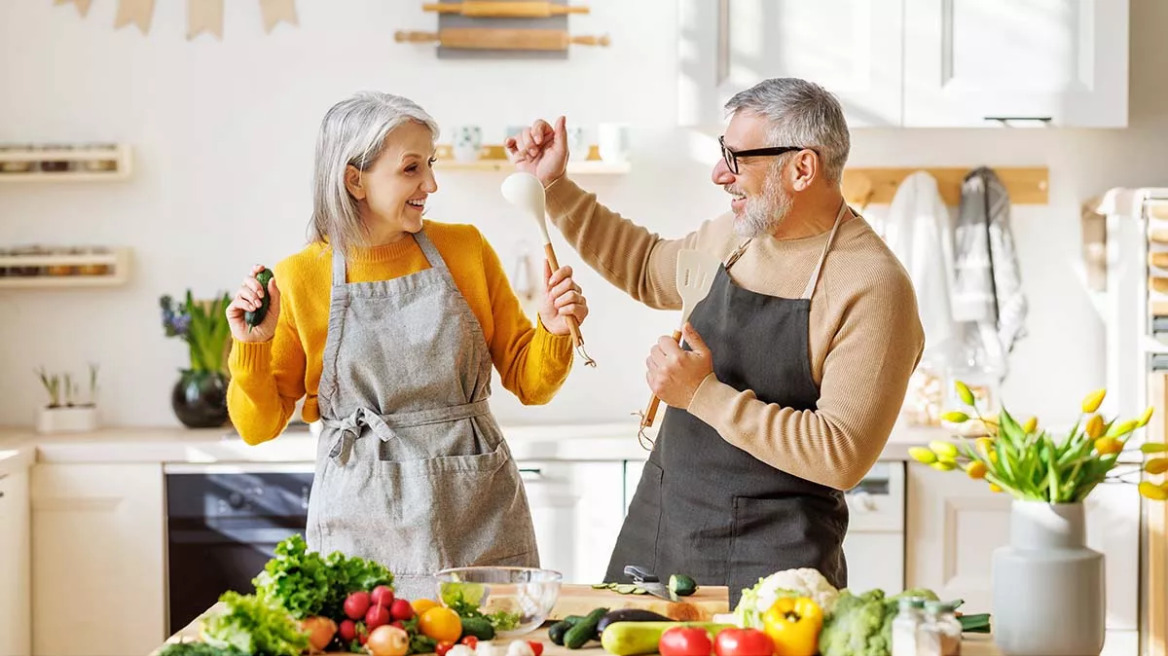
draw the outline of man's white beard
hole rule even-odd
[[[792,205],[792,197],[784,192],[779,184],[777,175],[769,175],[765,180],[762,194],[747,200],[741,216],[736,218],[734,222],[735,231],[740,237],[751,238],[773,233],[789,213]]]

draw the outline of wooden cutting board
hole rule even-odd
[[[561,619],[570,615],[585,615],[597,608],[604,607],[610,610],[632,608],[649,610],[679,621],[712,621],[714,615],[730,612],[728,588],[724,586],[700,586],[694,595],[679,598],[680,602],[673,602],[650,595],[621,594],[609,589],[594,589],[589,585],[563,584],[557,602],[552,611],[550,619]]]

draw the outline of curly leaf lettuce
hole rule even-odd
[[[283,607],[263,595],[242,595],[233,591],[227,591],[219,599],[225,606],[224,611],[205,620],[203,624],[203,638],[210,646],[222,648],[233,648],[248,654],[261,654],[265,656],[297,656],[309,646],[308,638]]]

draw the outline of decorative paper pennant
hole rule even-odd
[[[259,0],[264,21],[265,31],[270,33],[279,22],[284,21],[296,26],[298,23],[295,5],[295,0]]]
[[[224,9],[224,0],[188,0],[188,39],[194,39],[203,32],[209,32],[221,40],[223,35]]]
[[[120,0],[115,21],[115,29],[131,24],[136,24],[143,34],[148,34],[154,7],[154,0]]]
[[[58,6],[68,4],[74,4],[82,17],[86,17],[92,0],[55,0],[54,4]]]

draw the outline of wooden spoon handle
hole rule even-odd
[[[580,330],[579,325],[574,316],[568,315],[566,319],[576,350],[583,358],[587,366],[595,367],[596,363],[584,350],[583,346],[584,342]],[[544,244],[545,255],[553,272],[560,268],[551,243]]]
[[[651,398],[649,405],[644,414],[639,428],[643,429],[652,426],[660,401],[660,399],[654,394]],[[673,341],[679,342],[682,336],[681,330],[675,330],[672,335]]]

